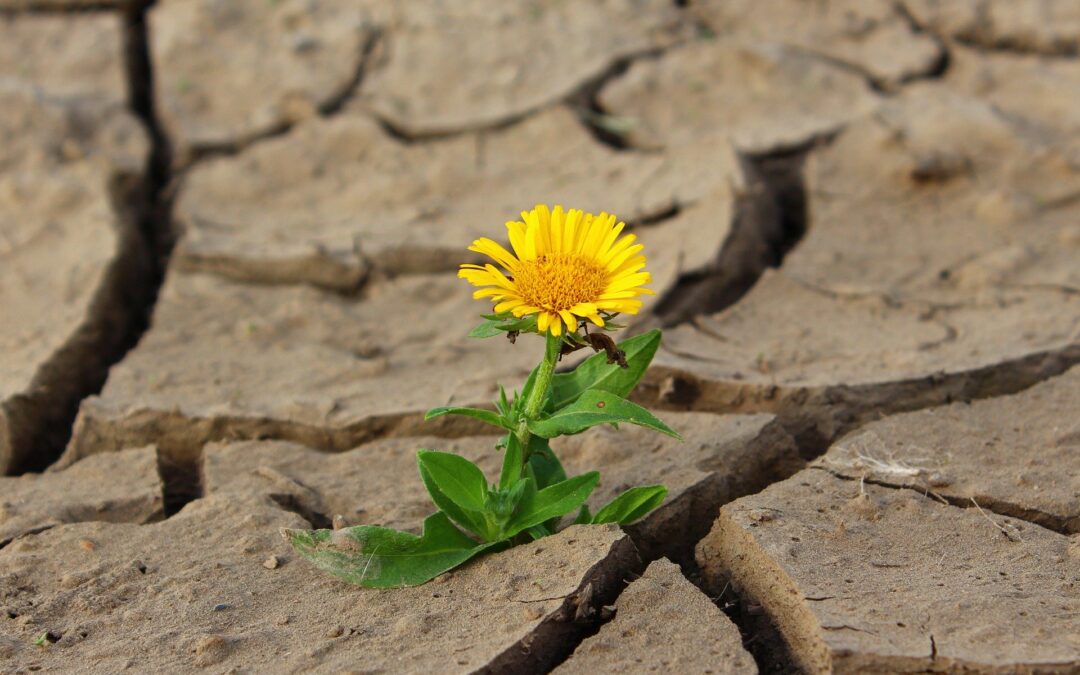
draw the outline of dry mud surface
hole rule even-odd
[[[0,0],[0,480],[0,673],[51,672],[850,672],[1077,673],[1080,669],[1080,16],[1074,0],[690,0],[387,2],[376,0]],[[598,429],[554,443],[570,474],[600,468],[594,508],[633,484],[665,483],[671,491],[662,507],[628,528],[571,526],[553,537],[481,558],[418,589],[364,591],[318,573],[280,539],[278,529],[378,523],[416,532],[430,508],[415,469],[417,447],[460,452],[494,477],[500,458],[484,428],[460,419],[421,420],[430,406],[487,404],[499,383],[518,388],[539,356],[536,340],[465,339],[482,307],[453,273],[476,236],[500,236],[502,222],[540,201],[618,214],[645,245],[657,293],[628,329],[665,328],[664,343],[636,396],[683,434],[683,443],[636,428]]]

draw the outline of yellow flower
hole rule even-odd
[[[536,313],[538,330],[557,336],[577,329],[579,318],[588,319],[598,326],[605,325],[601,313],[612,314],[619,313],[636,314],[643,304],[636,296],[654,293],[643,286],[651,281],[651,275],[644,271],[646,260],[634,234],[618,237],[626,224],[604,212],[597,216],[574,209],[565,212],[560,205],[550,211],[546,205],[538,205],[531,211],[522,213],[522,221],[506,223],[513,254],[489,238],[475,240],[469,250],[487,255],[500,265],[506,273],[489,263],[484,265],[462,264],[458,275],[480,289],[473,293],[474,298],[490,298],[496,313],[510,311],[516,318]]]

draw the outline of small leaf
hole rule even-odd
[[[596,425],[627,422],[656,430],[681,440],[678,434],[644,408],[611,393],[594,390],[587,390],[574,403],[558,411],[549,418],[530,422],[528,427],[531,432],[545,438],[552,438],[556,436],[574,434]]]
[[[523,453],[521,444],[516,434],[509,434],[504,454],[502,468],[499,483],[499,487],[503,489],[510,488],[520,481],[522,476],[523,462]]]
[[[463,457],[449,453],[420,450],[417,455],[420,476],[436,506],[459,524],[487,541],[493,540],[495,535],[484,514],[486,504],[487,488],[486,479],[480,469]]]
[[[607,362],[607,355],[603,352],[597,353],[584,361],[572,371],[565,373],[557,373],[552,377],[551,394],[553,409],[558,410],[575,401],[584,391],[597,390],[609,392],[621,397],[626,397],[631,393],[646,371],[661,342],[661,330],[654,330],[618,343],[618,347],[625,352],[628,367],[624,369]]]
[[[502,332],[496,327],[498,322],[486,319],[485,321],[475,327],[468,333],[468,337],[481,339],[493,337],[498,335]]]
[[[503,417],[509,416],[510,412],[510,406],[505,389],[500,383],[499,388],[499,398],[496,404],[499,414]]]
[[[588,506],[584,503],[580,509],[578,514],[573,524],[589,524],[593,522]]]
[[[528,471],[534,477],[536,485],[541,489],[566,480],[567,476],[561,463],[550,447],[548,440],[530,433]],[[559,522],[559,518],[554,518],[544,524],[550,532],[554,532]]]
[[[370,588],[387,588],[419,585],[502,543],[478,544],[454,527],[445,514],[440,512],[425,518],[422,536],[376,526],[359,526],[334,530],[295,530],[283,529],[282,533],[298,552],[321,569],[348,582]]]
[[[604,506],[592,517],[591,522],[595,524],[611,523],[628,524],[638,520],[660,505],[667,495],[667,488],[661,484],[652,486],[641,486],[630,488]]]
[[[525,403],[531,395],[540,366],[539,365],[531,371],[522,388],[520,395],[516,395],[512,404],[512,410],[515,417],[519,418],[523,411]],[[551,391],[550,388],[545,397],[544,405],[540,409],[549,412],[555,409],[551,407]]]
[[[509,429],[508,425],[502,417],[497,413],[492,411],[481,409],[465,407],[439,407],[429,410],[425,415],[425,421],[438,417],[446,415],[459,415],[474,418],[497,427],[505,429]]]
[[[586,500],[598,483],[600,476],[598,472],[592,471],[569,479],[546,488],[523,498],[518,512],[505,527],[503,535],[506,539],[522,531],[563,515],[579,508]]]
[[[531,434],[529,444],[529,465],[535,478],[537,486],[541,489],[566,480],[567,476],[561,463],[550,447],[547,439]]]
[[[518,318],[509,312],[508,313],[483,315],[484,322],[472,329],[468,335],[475,338],[486,338],[493,337],[502,333],[515,332],[536,332],[537,315],[531,315]]]
[[[426,470],[439,487],[441,491],[461,507],[469,510],[482,511],[487,490],[487,481],[482,471],[469,460],[457,454],[420,449],[417,453],[418,462],[422,468]]]
[[[540,539],[547,536],[549,536],[553,533],[543,524],[527,528],[526,533],[534,540]]]

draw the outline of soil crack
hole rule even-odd
[[[769,267],[779,267],[785,256],[805,235],[808,225],[807,195],[802,168],[810,149],[816,144],[812,143],[797,149],[762,155],[745,155],[741,156],[748,178],[748,186],[745,192],[738,196],[731,231],[715,262],[702,272],[684,275],[675,284],[656,304],[655,312],[661,325],[668,327],[691,321],[695,316],[719,312],[733,305],[746,295]]]
[[[839,479],[847,481],[860,481],[877,486],[897,490],[906,490],[920,494],[924,497],[956,508],[974,508],[986,514],[987,512],[1000,516],[1012,518],[1067,536],[1080,532],[1080,520],[1073,518],[1066,518],[985,495],[965,496],[942,494],[933,490],[930,486],[916,487],[864,476],[856,477],[832,470],[825,466],[812,466],[808,468],[825,472]],[[1018,535],[986,516],[1010,541],[1019,541]]]

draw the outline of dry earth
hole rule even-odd
[[[545,0],[394,3],[387,0],[0,0],[0,515],[0,672],[812,672],[1080,673],[1080,24],[1076,0]],[[550,538],[479,559],[418,589],[367,592],[318,573],[277,537],[278,528],[377,523],[416,531],[429,508],[412,455],[420,446],[462,453],[494,476],[499,458],[483,428],[459,421],[421,422],[430,406],[489,402],[498,382],[518,387],[538,357],[536,341],[466,340],[480,306],[453,273],[470,242],[540,201],[618,213],[646,245],[658,295],[629,328],[665,327],[664,343],[637,396],[685,436],[681,443],[637,429],[595,429],[555,444],[569,472],[602,469],[595,505],[633,484],[668,484],[664,506],[631,527],[571,527]]]

